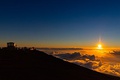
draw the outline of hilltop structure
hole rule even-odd
[[[14,48],[15,47],[15,43],[13,42],[8,42],[7,45],[8,48]]]

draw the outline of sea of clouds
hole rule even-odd
[[[51,53],[51,55],[55,55],[54,56],[69,62],[74,63],[81,66],[94,70],[99,72],[108,74],[118,76],[120,76],[120,51],[114,51],[110,52],[105,54],[107,55],[101,56],[100,57],[95,55],[96,54],[89,54],[85,53],[87,54],[83,53],[85,54],[79,52],[67,53],[59,53],[58,55],[58,52]]]

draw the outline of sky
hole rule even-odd
[[[93,47],[97,45],[99,37],[101,37],[103,46],[108,47],[120,47],[120,35],[119,37],[120,31],[120,1],[118,0],[28,0],[30,1],[24,0],[1,0],[0,3],[0,46],[6,46],[6,42],[12,41],[16,43],[19,46],[24,46],[45,47]]]

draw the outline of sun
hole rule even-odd
[[[102,44],[98,44],[97,50],[98,49],[103,49],[102,46]]]
[[[97,50],[98,48],[99,50],[103,49],[101,42],[102,42],[101,39],[101,37],[99,37],[99,41],[97,46]]]

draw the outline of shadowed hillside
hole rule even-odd
[[[50,55],[47,55],[46,53],[35,50],[23,49],[13,49],[3,48],[5,49],[0,49],[0,80],[120,80],[120,78],[104,74],[99,73],[88,69],[71,63],[66,62],[60,59],[54,57]]]

